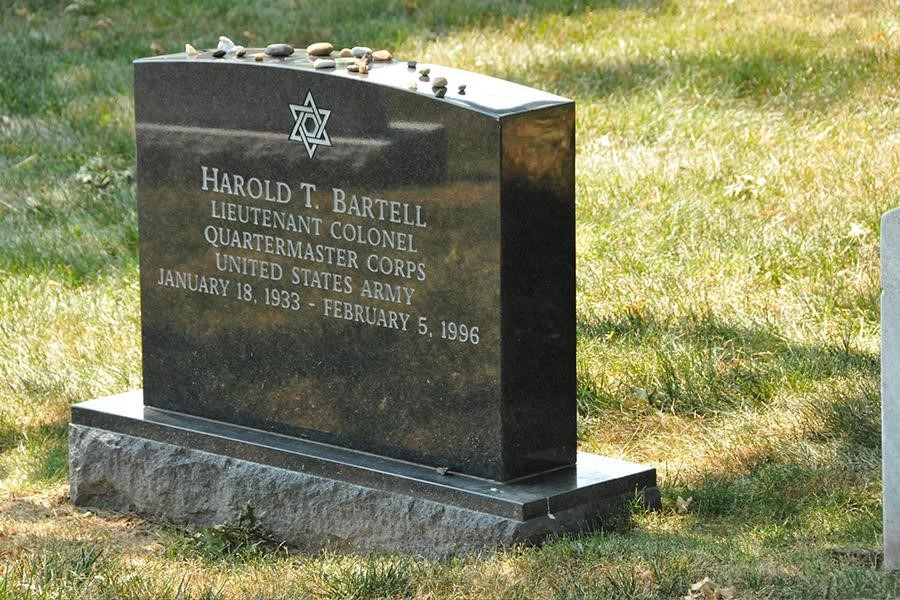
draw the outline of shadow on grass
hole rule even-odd
[[[746,327],[724,322],[714,314],[696,314],[674,322],[640,311],[590,322],[580,317],[577,327],[579,343],[594,341],[616,348],[636,348],[642,356],[627,366],[633,370],[624,377],[628,385],[644,390],[652,408],[674,414],[714,414],[719,411],[763,406],[786,386],[808,388],[818,382],[834,378],[849,378],[867,383],[865,389],[856,389],[857,397],[840,398],[835,394],[830,417],[835,427],[872,445],[881,434],[870,425],[860,428],[860,424],[874,422],[879,400],[875,381],[879,372],[879,355],[853,348],[848,339],[839,344],[808,345],[791,342],[768,326]],[[582,371],[578,375],[579,408],[584,415],[607,406],[620,407],[622,395],[634,392],[601,385],[594,377]]]
[[[7,478],[13,471],[24,470],[27,483],[50,483],[64,481],[68,474],[68,451],[67,422],[40,425],[19,429],[0,421],[0,480]]]
[[[622,61],[607,61],[589,57],[574,60],[549,56],[530,64],[527,72],[502,72],[500,76],[510,78],[527,78],[532,85],[540,85],[581,101],[596,101],[607,97],[634,94],[675,84],[695,95],[711,98],[743,100],[757,106],[775,101],[785,109],[795,111],[830,111],[833,104],[843,102],[852,97],[856,89],[867,81],[888,81],[896,70],[896,61],[873,52],[861,49],[838,56],[829,55],[827,51],[812,52],[822,41],[804,36],[789,48],[737,48],[730,51],[680,54],[669,59],[641,59]],[[807,49],[807,53],[801,53],[797,48]]]

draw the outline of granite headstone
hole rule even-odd
[[[98,478],[110,484],[100,438],[117,434],[142,450],[132,458],[143,480],[152,479],[141,460],[163,465],[170,446],[289,471],[310,490],[309,478],[412,498],[513,520],[515,533],[494,539],[450,536],[444,545],[431,541],[419,553],[437,553],[542,537],[553,531],[584,527],[606,501],[656,485],[653,469],[586,455],[576,460],[574,286],[574,102],[492,77],[431,65],[427,75],[399,61],[374,62],[365,74],[347,69],[356,59],[334,56],[336,68],[316,69],[305,52],[256,60],[250,50],[245,56],[173,55],[135,61],[135,106],[138,178],[144,393],[80,404],[73,407],[72,498],[191,521],[205,500],[180,489],[186,512],[176,514],[132,489],[93,493]],[[237,469],[200,455],[191,455],[211,481]],[[356,532],[351,548],[399,549]],[[284,525],[280,531],[302,545],[301,534]],[[250,489],[241,498],[265,505]],[[558,522],[553,511],[575,511]]]

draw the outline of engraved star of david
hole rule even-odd
[[[303,104],[290,104],[290,109],[295,120],[293,129],[290,135],[290,140],[299,141],[303,143],[310,158],[312,158],[318,146],[332,146],[330,138],[325,130],[331,111],[318,108],[309,90]]]

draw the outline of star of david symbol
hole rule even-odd
[[[290,104],[290,109],[295,120],[293,129],[290,135],[290,140],[299,141],[303,143],[310,158],[312,158],[318,146],[332,146],[330,138],[325,130],[331,111],[318,108],[309,90],[303,104]]]

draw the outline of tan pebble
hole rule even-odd
[[[194,47],[190,44],[185,44],[185,51],[186,55],[190,57],[197,56],[198,52],[195,47]]]
[[[408,84],[408,88],[411,90],[416,90],[418,86],[417,82],[411,82]]]
[[[362,62],[359,64],[359,68],[358,70],[360,74],[367,74],[369,67],[367,62]]]
[[[254,55],[254,60],[258,62],[260,62],[264,60],[265,56],[265,54],[261,53],[257,53],[255,54]]]
[[[320,42],[309,45],[306,50],[309,55],[314,56],[325,56],[329,55],[333,50],[333,44],[326,42]]]
[[[339,51],[339,56],[344,58],[349,57],[353,57],[353,54],[351,49],[347,48],[344,48]]]
[[[372,53],[373,59],[377,61],[389,61],[393,58],[391,53],[387,50],[379,50]]]
[[[432,87],[446,87],[448,82],[446,78],[444,77],[435,77],[432,82]]]

